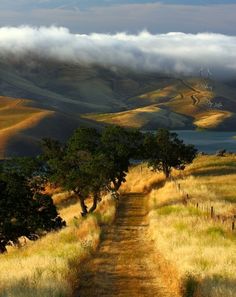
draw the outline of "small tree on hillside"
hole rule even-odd
[[[196,156],[197,151],[193,145],[186,145],[183,141],[179,139],[177,133],[172,133],[165,129],[159,129],[157,133],[153,135],[150,134],[146,136],[145,142],[147,146],[146,152],[146,156],[148,160],[149,166],[153,168],[153,170],[158,171],[163,171],[167,179],[169,177],[171,172],[172,168],[179,169],[184,169],[186,164],[191,163]]]

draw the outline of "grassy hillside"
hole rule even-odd
[[[0,96],[0,134],[1,138],[0,143],[0,158],[4,157],[6,147],[10,139],[13,138],[24,130],[30,127],[31,128],[35,126],[46,117],[50,117],[53,113],[52,111],[46,110],[30,107],[26,104],[30,102],[22,99],[17,99],[6,97]]]
[[[59,232],[51,233],[36,242],[29,242],[20,249],[12,248],[8,248],[8,254],[4,255],[0,255],[1,266],[0,277],[0,296],[3,297],[9,296],[14,297],[64,297],[72,296],[73,291],[78,287],[78,278],[81,262],[91,254],[96,249],[100,239],[101,229],[100,224],[109,224],[113,221],[115,214],[115,200],[108,196],[104,197],[95,214],[83,219],[80,216],[81,209],[77,200],[72,197],[69,193],[63,193],[54,195],[54,199],[60,211],[60,215],[67,221],[67,227]]]
[[[179,285],[174,288],[180,291],[181,296],[188,297],[235,297],[236,287],[236,256],[235,252],[236,242],[236,230],[232,231],[232,223],[235,219],[236,211],[236,155],[229,155],[225,157],[207,156],[200,156],[182,172],[174,171],[172,175],[173,179],[166,182],[163,174],[153,172],[144,164],[132,167],[127,177],[127,183],[122,186],[123,192],[146,192],[149,212],[149,233],[156,246],[160,270],[164,278],[179,280]],[[213,207],[213,215],[211,218],[211,207]],[[170,287],[174,284],[169,283]]]
[[[236,101],[235,82],[222,82],[197,78],[176,78],[161,74],[134,72],[128,69],[108,69],[94,65],[90,66],[50,61],[37,57],[29,56],[29,61],[9,59],[9,61],[0,60],[0,96],[31,99],[28,103],[31,107],[54,112],[53,116],[36,122],[33,128],[22,129],[7,140],[6,155],[21,154],[35,154],[38,150],[37,142],[44,136],[43,127],[46,128],[46,136],[57,138],[63,141],[70,135],[72,130],[81,125],[101,126],[105,124],[116,124],[144,129],[155,129],[162,127],[173,129],[196,129],[235,130],[236,124]],[[9,118],[2,121],[2,125],[8,126],[10,121],[15,119],[13,114],[9,111]],[[59,133],[57,124],[62,125]]]
[[[236,287],[236,256],[235,252],[236,232],[231,230],[233,218],[236,213],[236,155],[227,155],[226,157],[208,156],[200,156],[182,172],[173,172],[173,179],[165,181],[164,175],[150,171],[146,164],[142,164],[132,167],[127,177],[127,183],[122,186],[122,192],[147,192],[148,221],[149,236],[155,244],[156,252],[153,261],[157,261],[159,270],[164,280],[178,280],[179,284],[174,283],[174,290],[181,290],[183,297],[235,297]],[[25,297],[38,296],[53,297],[71,296],[73,291],[78,285],[79,268],[84,258],[89,256],[97,247],[101,230],[100,225],[112,223],[116,209],[116,201],[109,196],[103,199],[96,213],[85,219],[79,217],[80,209],[77,199],[69,193],[60,193],[53,196],[62,217],[67,221],[68,227],[61,231],[50,234],[35,243],[29,243],[21,249],[9,248],[9,254],[0,256],[1,265],[0,280],[0,296]],[[212,217],[209,213],[212,206],[214,210]],[[173,283],[164,283],[173,287]]]
[[[149,197],[150,207],[151,211],[149,215],[150,221],[150,234],[156,243],[156,247],[164,256],[169,261],[177,268],[178,274],[176,275],[182,283],[185,290],[185,296],[218,297],[231,297],[235,296],[236,288],[236,258],[235,253],[236,235],[235,231],[231,231],[233,218],[236,213],[236,156],[219,157],[209,156],[198,157],[192,165],[188,167],[184,175],[180,176],[176,175],[176,180],[167,182],[164,187],[152,191]],[[214,211],[212,218],[210,212],[212,206]]]
[[[125,127],[129,127],[143,129],[152,129],[156,127],[159,127],[175,129],[184,129],[193,127],[189,118],[176,113],[170,111],[166,109],[162,109],[156,105],[151,105],[127,111],[117,113],[103,114],[93,114],[95,115],[88,114],[83,116],[83,118],[88,119],[94,120],[94,121],[108,124],[112,124],[119,125]]]
[[[70,114],[80,114],[86,112],[106,112],[117,111],[127,108],[127,99],[145,92],[150,91],[157,87],[163,79],[159,75],[143,74],[121,69],[114,71],[100,67],[74,64],[69,64],[52,61],[46,61],[34,57],[31,62],[26,65],[24,60],[17,63],[10,61],[7,65],[6,61],[0,61],[1,68],[0,73],[0,92],[4,95],[28,98],[32,99],[36,105],[45,106],[50,108],[59,112],[66,112]]]
[[[137,105],[145,106],[145,115],[142,109],[131,109],[123,113],[119,113],[91,115],[85,115],[85,117],[96,121],[111,124],[120,124],[124,126],[138,127],[143,129],[150,128],[155,129],[161,127],[166,127],[172,129],[189,129],[193,128],[223,130],[231,130],[236,121],[236,96],[234,91],[229,87],[219,82],[206,81],[201,78],[170,79],[164,82],[158,89],[133,97],[128,100],[129,105]],[[205,85],[212,86],[212,90],[207,89]],[[153,114],[154,108],[156,109]]]
[[[129,108],[128,98],[153,90],[166,80],[159,75],[138,73],[134,73],[125,69],[116,70],[116,71],[94,66],[88,67],[84,65],[62,63],[54,61],[46,61],[41,58],[29,56],[29,61],[24,61],[11,59],[7,60],[0,60],[0,95],[7,97],[18,98],[26,98],[32,100],[28,103],[31,107],[43,110],[49,110],[55,113],[50,118],[46,118],[40,121],[33,128],[29,126],[17,133],[7,139],[5,147],[5,155],[23,155],[36,154],[38,151],[38,141],[44,136],[57,138],[63,141],[70,135],[75,128],[82,125],[89,126],[89,125],[98,126],[95,122],[88,119],[83,119],[79,116],[84,113],[97,112],[111,112],[125,110]],[[8,125],[8,119],[3,125]]]

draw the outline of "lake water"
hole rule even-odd
[[[212,153],[214,153],[219,150],[224,149],[225,149],[230,152],[236,152],[236,139],[232,138],[236,136],[236,132],[223,132],[213,131],[215,132],[207,131],[197,131],[181,130],[179,131],[172,131],[178,134],[180,139],[183,139],[185,143],[195,145],[197,149],[201,152]]]

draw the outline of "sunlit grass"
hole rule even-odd
[[[232,113],[228,111],[210,110],[211,111],[201,113],[197,115],[196,119],[194,122],[194,123],[198,128],[202,128],[206,129],[211,128],[209,129],[215,128],[218,126],[227,119],[233,116],[233,113]]]
[[[84,219],[80,215],[81,210],[78,202],[68,205],[60,210],[60,214],[67,222],[68,227],[59,232],[52,233],[33,243],[28,241],[27,245],[19,249],[14,248],[10,248],[8,254],[0,256],[1,269],[0,274],[0,297],[56,297],[71,296],[74,290],[78,285],[80,264],[83,260],[96,250],[99,242],[101,230],[100,224],[111,223],[115,215],[116,203],[114,199],[107,195],[100,204],[95,214],[91,215]],[[60,204],[64,199],[68,200],[68,194],[62,194],[60,198]]]
[[[143,192],[147,193],[148,192],[154,187],[159,185],[164,182],[165,179],[164,174],[159,174],[152,171],[148,167],[146,163],[142,163],[142,164],[132,166],[130,169],[128,174],[126,178],[126,183],[123,184],[121,188],[121,192],[138,192],[143,193]]]
[[[178,277],[185,287],[185,296],[194,296],[186,291],[187,290],[191,291],[191,286],[195,288],[195,292],[196,296],[207,297],[236,297],[236,233],[231,231],[231,220],[227,220],[224,224],[218,219],[212,220],[209,215],[210,207],[213,206],[216,214],[227,217],[232,217],[236,212],[236,155],[230,155],[225,157],[207,156],[198,157],[193,164],[187,167],[185,173],[174,172],[174,175],[180,178],[175,181],[168,181],[163,188],[157,189],[152,191],[149,196],[149,206],[151,210],[149,214],[150,224],[150,235],[155,242],[157,249],[163,254],[165,258],[173,263],[178,269],[179,274]],[[189,198],[187,206],[184,203],[187,193]],[[199,208],[195,208],[198,202]]]

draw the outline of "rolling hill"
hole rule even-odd
[[[13,138],[29,127],[34,127],[45,118],[50,118],[53,114],[53,112],[48,110],[44,110],[27,106],[28,100],[19,99],[15,99],[7,97],[2,97],[1,95],[0,100],[0,157],[4,157],[5,153],[6,147],[11,140]]]
[[[89,114],[81,116],[88,119],[92,119],[97,122],[111,124],[119,125],[124,127],[137,128],[141,128],[147,130],[155,129],[156,127],[160,127],[173,129],[180,128],[178,129],[194,128],[189,118],[176,113],[169,111],[171,110],[163,109],[159,108],[157,104],[150,105],[130,110],[116,113],[102,114]]]
[[[167,82],[163,83],[161,87],[150,92],[145,93],[128,99],[129,105],[142,106],[142,108],[133,108],[124,112],[105,114],[85,114],[84,118],[93,120],[98,122],[110,124],[118,124],[124,126],[146,129],[154,129],[162,127],[173,129],[197,129],[230,130],[235,130],[236,118],[236,94],[234,89],[225,83],[213,81],[209,79],[199,78],[170,78]]]
[[[228,82],[217,81],[200,77],[173,77],[157,73],[134,72],[129,69],[109,68],[66,63],[44,59],[40,57],[33,56],[29,53],[27,61],[9,57],[9,59],[0,60],[0,102],[0,122],[1,143],[0,148],[1,156],[37,154],[38,150],[38,141],[43,137],[53,137],[64,141],[72,132],[79,125],[101,127],[105,124],[117,124],[123,126],[145,129],[155,129],[162,127],[173,129],[196,129],[235,130],[236,125],[236,83],[232,80]],[[28,98],[22,100],[17,98]]]

